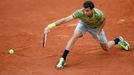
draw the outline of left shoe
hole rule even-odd
[[[57,69],[63,69],[66,63],[65,59],[62,57],[61,57],[57,63],[56,66]]]

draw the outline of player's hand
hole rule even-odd
[[[99,34],[96,34],[96,38],[98,42],[100,39]]]
[[[46,27],[44,32],[46,35],[49,31],[50,33],[50,29],[47,27]]]
[[[100,41],[100,32],[103,30],[101,29],[96,33],[96,37],[97,41]]]

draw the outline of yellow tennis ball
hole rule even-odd
[[[12,49],[10,49],[9,52],[9,54],[14,54],[14,50]]]

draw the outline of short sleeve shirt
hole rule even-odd
[[[100,9],[94,8],[93,11],[93,15],[90,17],[86,15],[83,8],[81,9],[79,9],[75,11],[72,15],[74,19],[78,18],[86,24],[86,26],[90,27],[91,28],[95,28],[93,27],[99,28],[101,24],[104,19],[104,15],[103,15],[102,11],[98,10]]]

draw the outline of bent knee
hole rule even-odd
[[[109,49],[108,44],[107,46],[107,42],[106,44],[100,44],[103,50],[108,51]]]
[[[75,39],[81,38],[83,35],[76,36],[74,35],[73,34],[72,38]]]
[[[75,32],[72,37],[73,38],[75,39],[83,37],[83,34],[80,32]]]

